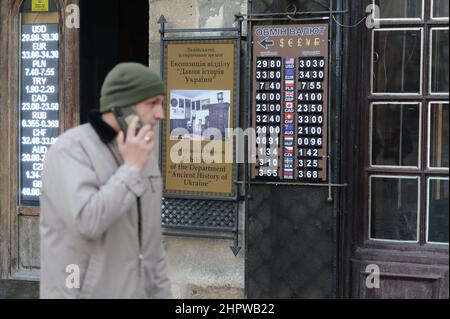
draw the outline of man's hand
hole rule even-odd
[[[139,120],[136,116],[129,126],[127,132],[126,141],[123,131],[119,132],[118,137],[118,145],[119,151],[124,159],[124,163],[136,169],[141,172],[144,168],[149,158],[149,154],[155,148],[154,133],[150,125],[144,125],[136,135],[136,128]]]

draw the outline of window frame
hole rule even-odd
[[[419,18],[381,18],[381,15],[380,16],[380,17],[375,16],[376,21],[385,22],[399,21],[406,22],[419,22],[424,20],[425,18],[425,1],[427,0],[420,0],[420,1],[422,4],[421,10],[421,14]],[[376,4],[376,0],[372,0],[372,5],[377,6],[379,6]],[[380,11],[377,12],[381,14],[381,13]]]
[[[368,204],[369,208],[369,214],[368,219],[369,223],[368,228],[368,241],[391,243],[404,243],[415,244],[419,243],[420,235],[420,207],[421,205],[420,200],[420,196],[421,182],[419,176],[397,175],[389,175],[373,174],[369,176],[369,200]],[[417,226],[416,235],[417,239],[415,241],[409,240],[398,240],[378,238],[371,238],[372,215],[372,211],[371,207],[372,201],[372,194],[371,190],[372,186],[372,181],[374,178],[385,179],[392,179],[399,180],[406,179],[417,180],[417,190],[418,194],[417,209]]]
[[[423,65],[424,53],[421,49],[420,56],[420,62],[419,89],[417,93],[411,92],[403,92],[399,93],[395,92],[374,92],[374,63],[372,58],[370,69],[371,69],[370,90],[371,94],[375,96],[421,96],[423,91]],[[424,35],[423,28],[419,27],[411,28],[404,28],[398,27],[400,28],[373,28],[371,36],[371,57],[375,56],[374,55],[375,36],[375,32],[380,31],[378,32],[391,31],[410,31],[419,30],[421,34],[421,42],[420,46],[422,49],[424,42]]]
[[[425,16],[425,4],[426,0],[420,0],[421,2],[421,17],[408,18],[402,17],[404,18],[383,18],[375,16],[376,21],[379,21],[380,23],[387,22],[395,21],[410,22],[419,22],[424,20]],[[377,6],[379,6],[376,4],[376,0],[372,0],[372,5]],[[379,10],[378,13],[381,13]]]
[[[356,175],[355,185],[359,186],[358,192],[360,196],[356,206],[361,215],[358,218],[361,228],[356,237],[361,247],[377,249],[399,249],[403,251],[420,251],[448,253],[448,245],[438,245],[426,242],[426,232],[425,228],[426,222],[427,188],[427,181],[429,177],[448,177],[449,170],[440,168],[436,169],[428,169],[428,144],[429,132],[428,128],[429,104],[448,100],[448,94],[440,95],[431,95],[428,91],[430,60],[430,29],[438,27],[448,27],[448,19],[436,20],[431,18],[431,0],[424,0],[424,19],[420,21],[402,21],[398,19],[381,22],[378,30],[395,29],[421,29],[422,36],[421,43],[421,80],[422,84],[420,94],[407,94],[373,93],[373,58],[374,30],[360,28],[363,43],[360,48],[364,51],[362,58],[362,69],[363,91],[360,95],[362,109],[361,114],[362,124],[356,126],[358,134],[361,134],[362,138],[358,143],[361,154],[359,158],[361,172]],[[369,216],[370,203],[369,198],[370,179],[372,175],[405,176],[419,177],[419,220],[418,229],[419,235],[417,243],[403,242],[389,242],[370,239]],[[370,148],[371,130],[371,105],[382,102],[391,103],[403,103],[408,102],[421,103],[421,120],[420,127],[421,131],[419,168],[389,167],[371,167],[371,152]],[[367,0],[366,4],[375,3],[371,0]]]
[[[431,82],[432,76],[432,68],[433,48],[433,31],[436,30],[449,30],[449,27],[431,27],[430,30],[429,35],[430,39],[429,52],[429,60],[428,62],[429,66],[429,70],[428,80],[429,78],[428,85],[428,93],[429,95],[438,96],[448,96],[450,92],[433,92],[432,89],[432,80]]]
[[[446,104],[449,105],[449,101],[448,100],[446,101],[430,101],[427,106],[428,119],[427,120],[427,166],[426,166],[428,170],[433,171],[449,171],[449,167],[437,167],[431,166],[431,135],[432,131],[431,122],[431,116],[432,114],[431,109],[432,105]]]
[[[422,147],[418,147],[418,157],[417,166],[388,165],[374,165],[373,162],[373,132],[374,128],[373,121],[373,112],[374,108],[373,108],[375,104],[380,105],[396,104],[401,105],[419,105],[419,144],[422,137],[422,126],[420,125],[422,121],[422,102],[412,102],[384,101],[381,102],[371,102],[369,108],[370,106],[369,115],[370,116],[369,123],[369,166],[372,168],[384,168],[403,169],[407,170],[408,169],[416,169],[416,170],[420,169],[420,163]]]
[[[449,21],[449,17],[436,17],[432,14],[434,14],[434,0],[431,0],[430,9],[430,18],[431,20],[440,21]]]
[[[449,243],[439,242],[433,242],[428,240],[429,236],[429,219],[430,207],[429,203],[430,195],[430,181],[435,180],[444,180],[449,181],[449,177],[428,176],[426,182],[426,217],[425,232],[426,230],[425,240],[426,244],[433,245],[437,245],[449,247]]]

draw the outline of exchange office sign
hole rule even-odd
[[[285,25],[255,26],[253,30],[253,126],[256,132],[257,161],[252,170],[252,178],[261,180],[306,181],[325,181],[327,177],[327,155],[328,65],[328,24],[313,24],[311,25]]]
[[[60,132],[59,112],[60,108],[59,97],[59,24],[34,24],[32,25],[22,25],[20,42],[21,48],[20,67],[21,71],[20,84],[20,205],[29,206],[38,206],[41,186],[41,174],[43,167],[43,161],[49,147],[54,144]]]
[[[164,180],[164,196],[175,195],[211,198],[231,198],[235,196],[234,178],[235,174],[233,137],[231,131],[235,126],[237,83],[238,70],[236,70],[237,50],[237,40],[218,40],[202,39],[200,40],[186,40],[166,41],[164,45],[164,71],[166,86],[166,121],[164,121],[163,133],[162,168]]]

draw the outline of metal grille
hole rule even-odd
[[[335,219],[332,212],[332,207],[327,201],[327,190],[285,187],[256,186],[252,188],[252,199],[250,206],[247,234],[247,248],[246,279],[247,297],[252,298],[334,298],[336,294],[336,285],[334,279],[336,275],[336,258]]]
[[[237,208],[236,201],[212,201],[189,199],[184,199],[164,198],[162,205],[162,225],[165,227],[193,228],[194,229],[199,228],[203,229],[233,231],[237,228],[236,224]]]

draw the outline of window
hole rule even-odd
[[[378,0],[373,2],[379,6],[380,28],[370,31],[371,41],[371,53],[368,61],[371,65],[370,87],[368,101],[369,141],[368,145],[367,184],[368,211],[367,238],[371,241],[381,241],[393,243],[410,243],[418,245],[448,245],[448,190],[449,154],[448,103],[449,71],[448,1],[412,0]]]
[[[449,1],[447,0],[432,0],[432,18],[435,19],[444,20],[448,20],[449,16]]]
[[[448,27],[446,28],[432,28],[431,31],[430,62],[430,85],[429,90],[431,94],[448,94],[449,86],[449,31]]]
[[[423,15],[423,0],[376,0],[375,3],[380,9],[379,14],[379,18],[385,20],[418,20],[422,19]]]
[[[448,178],[429,177],[427,183],[427,234],[426,232],[427,239],[427,243],[433,243],[440,244],[449,242],[449,235],[448,231],[449,227],[449,179]]]
[[[372,93],[377,94],[420,94],[422,86],[422,71],[421,67],[422,61],[422,29],[418,28],[407,28],[403,29],[375,29],[373,32],[373,59],[372,68],[373,72],[372,81]]]
[[[371,166],[379,166],[419,167],[420,147],[419,149],[420,133],[420,111],[421,107],[420,103],[403,103],[394,102],[390,103],[373,103],[371,109],[371,122],[372,126],[371,139]]]
[[[448,102],[430,102],[428,112],[429,116],[428,123],[429,127],[428,152],[428,167],[432,169],[444,169],[449,167],[449,112],[449,103]]]
[[[370,177],[370,216],[369,220],[370,226],[370,239],[391,240],[396,240],[418,242],[419,208],[419,180],[417,177],[397,176],[386,176],[374,175]]]

